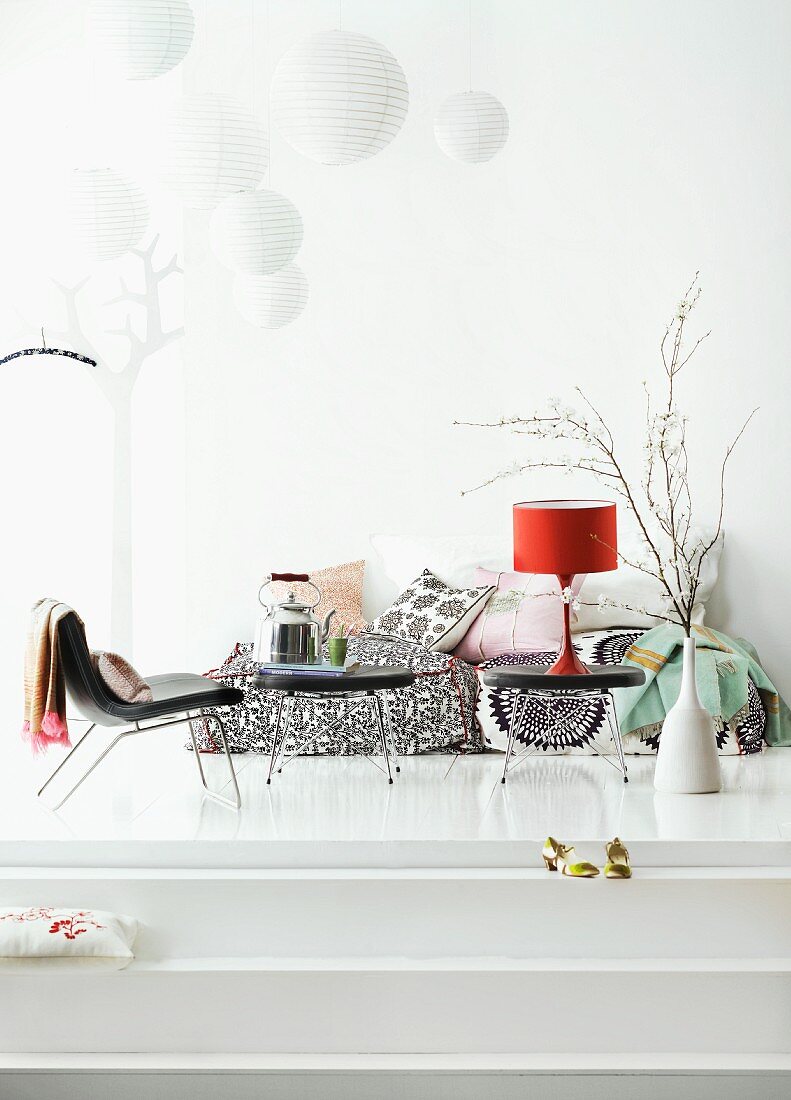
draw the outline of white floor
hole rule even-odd
[[[717,795],[660,797],[652,790],[653,757],[629,758],[630,784],[599,757],[536,758],[523,763],[501,786],[501,755],[406,757],[392,787],[365,758],[302,758],[266,786],[267,758],[235,757],[244,806],[239,814],[202,797],[195,761],[179,730],[141,735],[121,745],[58,813],[36,799],[35,792],[61,756],[33,760],[14,739],[0,776],[0,895],[16,906],[52,902],[132,913],[141,923],[133,964],[118,975],[5,976],[0,1021],[7,1064],[0,1063],[0,1097],[217,1096],[216,1066],[221,1067],[223,1096],[300,1097],[538,1096],[571,1098],[785,1096],[791,1070],[791,750],[773,750],[751,758],[722,758],[724,789]],[[580,854],[602,864],[604,840],[618,833],[629,845],[636,874],[630,883],[574,882],[542,869],[539,846],[548,832],[577,843]],[[202,756],[211,784],[228,789],[224,758]],[[175,1051],[183,1061],[176,1067],[144,1061]],[[390,1060],[373,1067],[358,1055]]]
[[[724,785],[720,794],[697,796],[658,796],[652,788],[653,757],[629,757],[629,785],[608,761],[597,757],[536,757],[524,762],[501,786],[502,755],[406,757],[392,787],[365,758],[299,758],[266,786],[267,758],[252,753],[234,757],[243,800],[239,815],[203,797],[192,753],[185,750],[180,729],[144,734],[121,743],[60,811],[54,812],[35,797],[37,788],[62,757],[55,752],[35,761],[18,748],[10,756],[0,778],[0,863],[6,864],[56,862],[60,845],[105,845],[132,847],[139,853],[152,852],[156,846],[228,843],[241,851],[251,844],[268,848],[302,842],[332,846],[348,844],[441,844],[534,845],[550,833],[568,841],[597,842],[618,834],[630,844],[650,842],[728,844],[735,853],[741,841],[759,844],[777,854],[766,862],[791,864],[791,751],[778,748],[753,757],[721,757]],[[228,782],[224,758],[202,755],[211,784],[221,788]],[[95,746],[83,746],[89,763],[106,732],[99,731]],[[708,855],[707,864],[723,862]]]

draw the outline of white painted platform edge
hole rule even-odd
[[[615,883],[602,876],[584,883],[570,883],[566,877],[533,867],[408,867],[398,868],[376,867],[270,867],[252,868],[218,867],[158,867],[10,866],[0,867],[0,882],[29,882],[43,880],[78,882],[113,881],[238,881],[242,882],[329,881],[519,881],[542,882],[567,889],[596,889],[607,883],[607,889],[630,889],[641,882],[754,880],[764,882],[791,882],[791,866],[735,866],[680,866],[633,868],[632,881]]]
[[[220,867],[243,869],[390,869],[515,869],[542,870],[540,855],[542,840],[392,840],[382,841],[348,840],[185,841],[161,839],[153,841],[106,841],[69,839],[0,841],[0,865],[9,868],[51,867],[118,868],[183,868],[206,869]],[[726,839],[628,841],[633,865],[638,868],[791,867],[791,840],[779,837],[775,839],[746,840]],[[580,851],[591,848],[601,858],[604,852],[602,840],[575,840]]]
[[[726,1054],[647,1053],[589,1054],[527,1054],[517,1053],[479,1054],[466,1052],[427,1054],[352,1054],[312,1053],[233,1054],[204,1052],[200,1053],[146,1054],[106,1053],[84,1054],[43,1053],[37,1054],[0,1054],[0,1073],[40,1073],[75,1074],[88,1072],[171,1073],[176,1074],[185,1072],[257,1074],[301,1073],[306,1074],[360,1073],[405,1074],[439,1073],[502,1074],[524,1073],[581,1074],[609,1074],[615,1072],[658,1075],[667,1074],[791,1074],[791,1054],[777,1052],[769,1054],[730,1052]]]
[[[266,973],[333,974],[356,973],[376,974],[469,973],[517,973],[698,974],[791,974],[791,958],[724,957],[666,958],[567,958],[502,957],[482,955],[470,957],[444,957],[430,958],[377,956],[341,957],[214,957],[147,959],[135,960],[122,971],[92,973],[84,976],[103,982],[119,977],[152,973]],[[53,970],[42,970],[41,977],[49,981],[74,979],[74,971],[59,973]],[[38,975],[29,976],[35,981]]]

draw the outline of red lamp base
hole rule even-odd
[[[590,670],[580,661],[573,647],[570,626],[570,618],[571,608],[570,603],[563,602],[564,629],[563,637],[557,659],[547,670],[547,675],[579,675],[590,674]],[[561,592],[571,587],[574,578],[573,575],[563,575],[557,574]]]

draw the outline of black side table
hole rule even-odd
[[[390,761],[391,750],[396,772],[400,772],[395,737],[386,703],[378,693],[407,687],[415,681],[415,673],[406,667],[362,665],[354,672],[337,676],[323,674],[299,673],[292,675],[260,672],[253,677],[253,686],[260,689],[275,691],[280,694],[267,783],[271,783],[273,771],[281,772],[284,766],[314,743],[323,732],[328,732],[359,707],[365,705],[369,708],[378,730],[385,766],[382,770],[387,775],[389,784],[393,783]],[[321,697],[340,696],[349,704],[342,716],[326,729],[307,734],[289,756],[284,756],[295,696],[304,694],[316,695]],[[281,733],[281,720],[285,704],[287,714]]]
[[[528,696],[534,694],[550,696],[572,691],[581,697],[596,695],[604,696],[605,711],[617,753],[624,783],[628,782],[627,768],[612,693],[612,689],[643,684],[646,677],[642,669],[618,665],[593,665],[588,675],[546,675],[548,666],[506,666],[482,672],[483,682],[490,688],[515,690],[517,694],[511,716],[503,774],[501,782],[505,783],[507,773],[535,751],[537,743],[518,755],[514,763],[510,764],[515,739]],[[599,755],[603,755],[595,744],[591,742]]]

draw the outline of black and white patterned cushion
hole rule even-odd
[[[396,638],[420,644],[430,651],[447,653],[452,652],[464,636],[472,623],[485,606],[495,589],[491,586],[457,589],[448,585],[426,568],[421,575],[399,595],[392,605],[369,625],[365,633],[382,637]]]
[[[416,673],[415,683],[406,688],[382,692],[397,741],[399,755],[432,752],[480,752],[483,746],[475,713],[478,690],[477,674],[472,666],[450,655],[430,652],[418,644],[360,634],[349,639],[349,658],[364,664],[407,667]],[[362,707],[354,711],[337,696],[322,697],[314,694],[297,696],[289,722],[289,752],[308,735],[315,734],[309,752],[331,755],[377,754],[380,750],[375,723]],[[260,665],[253,657],[253,645],[238,644],[223,665],[210,675],[218,682],[241,689],[245,696],[243,703],[217,711],[223,719],[231,752],[270,753],[281,693],[253,687],[252,680]],[[215,732],[203,719],[195,719],[192,724],[202,750],[219,751]]]
[[[570,691],[550,696],[530,694],[525,701],[517,737],[526,746],[534,746],[542,752],[552,754],[607,752],[613,751],[604,699]],[[749,754],[761,751],[764,746],[766,715],[755,685],[748,681],[748,706],[745,712],[727,723],[717,720],[716,737],[720,754]],[[613,665],[620,664],[628,647],[640,639],[645,632],[631,628],[612,628],[573,635],[574,649],[584,662],[590,664]],[[490,689],[483,687],[479,699],[478,714],[487,746],[504,750],[516,693],[511,689]],[[480,665],[481,670],[511,665],[547,665],[557,654],[547,652],[503,654]],[[629,754],[647,754],[657,752],[660,735],[657,731],[636,730],[623,737],[624,751]]]

